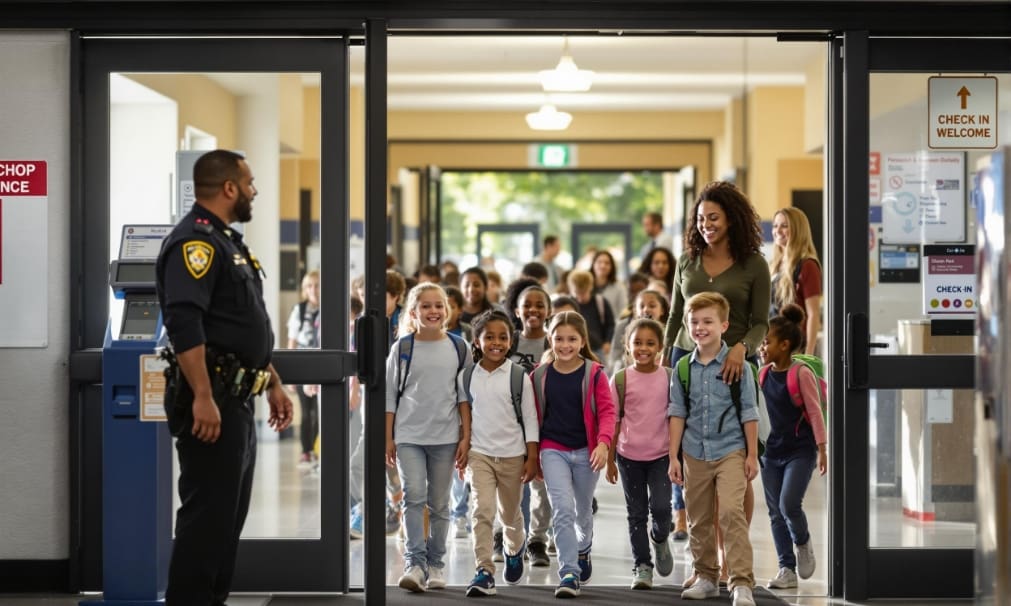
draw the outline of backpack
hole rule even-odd
[[[400,379],[396,396],[395,405],[398,409],[401,397],[406,387],[407,379],[409,374],[415,339],[414,332],[404,337],[398,339],[394,345],[399,351]],[[446,333],[456,348],[459,362],[458,366],[457,375],[465,367],[467,356],[467,343],[460,337],[451,333]]]
[[[524,443],[526,443],[526,436],[525,425],[523,420],[522,409],[523,382],[527,375],[525,370],[520,364],[512,363],[510,371],[510,390],[513,409],[518,422],[522,430]],[[470,391],[472,377],[476,364],[470,364],[463,371],[463,385],[469,402],[473,405],[473,397]]]
[[[519,341],[522,336],[522,330],[515,330],[512,335],[510,349],[505,356],[511,360],[518,352]],[[546,335],[543,340],[544,350],[550,349],[550,341]],[[535,366],[530,367],[525,369],[526,372],[531,372]]]
[[[621,421],[624,416],[625,387],[626,381],[625,368],[617,371],[613,377],[616,391],[618,398],[618,420]],[[673,369],[665,366],[661,367],[666,371],[668,381],[668,385],[673,375]]]
[[[822,359],[816,356],[807,354],[793,354],[792,363],[787,371],[786,380],[787,390],[794,405],[802,411],[801,417],[798,421],[795,431],[799,432],[800,422],[806,420],[810,426],[810,419],[804,406],[803,396],[800,389],[799,380],[799,374],[801,367],[806,367],[811,371],[815,378],[818,386],[819,402],[823,417],[827,424],[827,382],[824,375],[824,363]],[[759,387],[763,386],[771,365],[767,365],[759,370],[758,379]]]
[[[751,361],[745,361],[745,366],[749,368],[755,380],[756,396],[756,402],[758,410],[758,456],[764,455],[765,444],[771,432],[771,423],[769,419],[764,394],[758,384],[758,369]],[[691,354],[680,357],[676,366],[676,372],[679,382],[682,386],[686,409],[690,412],[690,383],[691,377],[690,366]],[[741,398],[741,381],[739,380],[729,385],[732,401],[739,423],[741,422],[742,409]],[[728,409],[723,414],[720,419],[717,431],[722,433],[723,423]]]
[[[533,380],[535,399],[541,419],[546,418],[547,404],[545,396],[545,380],[549,364],[539,364],[531,374]],[[586,396],[591,387],[591,376],[594,389],[604,368],[598,363],[586,360],[584,367],[584,376],[582,384],[582,402],[586,401]],[[592,414],[597,415],[595,389],[590,392],[590,403]]]

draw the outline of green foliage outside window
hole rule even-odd
[[[442,233],[442,252],[444,257],[459,260],[476,253],[477,224],[540,223],[540,235],[557,234],[561,240],[563,249],[569,252],[571,224],[575,222],[601,223],[605,222],[632,223],[632,246],[633,254],[646,242],[641,227],[641,217],[645,212],[662,210],[663,190],[661,173],[641,172],[444,172],[441,179]],[[603,246],[615,246],[620,240],[615,237],[606,237],[594,243]],[[527,259],[512,259],[521,266]]]

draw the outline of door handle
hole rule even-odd
[[[847,313],[847,322],[846,343],[844,361],[846,372],[847,387],[851,389],[866,389],[868,383],[869,361],[869,352],[871,345],[869,335],[869,322],[866,313]],[[875,343],[874,348],[885,344]]]
[[[380,317],[375,313],[368,313],[356,319],[354,332],[357,360],[357,372],[359,380],[367,389],[375,387],[381,374],[379,370],[385,365],[386,352],[380,343],[385,344],[387,331],[386,325],[387,319],[385,315]]]

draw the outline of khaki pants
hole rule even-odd
[[[525,540],[524,523],[521,509],[522,485],[521,478],[525,461],[525,456],[503,458],[491,457],[472,451],[468,454],[473,502],[472,525],[476,567],[485,569],[494,576],[495,566],[492,560],[493,550],[493,524],[497,514],[503,525],[504,551],[505,555],[514,555],[522,549]]]
[[[716,536],[713,520],[714,510],[714,499],[719,495],[719,523],[724,537],[726,552],[726,562],[730,573],[729,587],[732,591],[735,586],[754,587],[753,556],[749,535],[749,529],[744,510],[744,495],[748,483],[744,471],[745,449],[732,452],[718,461],[703,461],[684,455],[685,500],[689,526],[689,540],[694,562],[695,574],[717,584],[720,572]]]

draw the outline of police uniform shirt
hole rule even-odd
[[[234,353],[247,368],[263,368],[269,363],[273,345],[273,333],[263,299],[260,263],[244,244],[241,234],[231,229],[215,215],[197,203],[192,209],[177,225],[163,243],[157,263],[157,290],[165,327],[176,352],[180,353],[203,344],[225,353]]]

